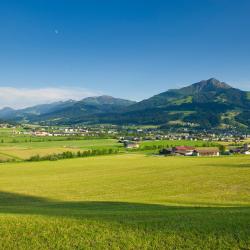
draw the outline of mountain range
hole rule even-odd
[[[60,125],[65,124],[94,123],[131,124],[151,124],[160,125],[166,127],[181,127],[206,128],[219,128],[223,129],[232,128],[250,129],[250,92],[244,91],[231,86],[214,78],[210,79],[201,81],[179,89],[171,89],[147,99],[137,102],[116,98],[109,96],[89,97],[79,101],[75,101],[71,100],[63,102],[57,102],[50,104],[45,104],[18,110],[14,110],[10,108],[4,108],[0,110],[0,119],[9,120],[19,122],[28,122],[44,124],[56,124]]]

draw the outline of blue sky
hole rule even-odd
[[[136,100],[140,100],[171,88],[177,88],[204,79],[214,77],[227,82],[239,88],[250,90],[250,0],[178,0],[174,1],[146,0],[43,0],[0,0],[0,80],[0,96],[4,102],[0,102],[0,106],[24,106],[33,103],[70,98],[79,98],[90,95],[107,94],[114,96]],[[30,103],[24,103],[28,97]],[[41,93],[40,99],[35,97]],[[53,91],[50,96],[47,91]],[[29,94],[25,99],[27,90]]]

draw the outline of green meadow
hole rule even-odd
[[[57,161],[4,163],[0,165],[0,249],[250,249],[250,157],[246,156],[206,158],[168,157],[146,156],[142,154],[128,154],[81,158]]]

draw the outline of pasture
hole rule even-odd
[[[119,155],[82,158],[52,162],[26,162],[1,164],[0,169],[0,249],[6,249],[250,249],[250,157],[245,156],[208,158],[165,157],[147,156],[140,154],[124,154]]]

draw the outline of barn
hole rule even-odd
[[[218,156],[220,155],[219,150],[218,148],[201,148],[199,149],[195,149],[193,153],[194,155],[199,156]]]

